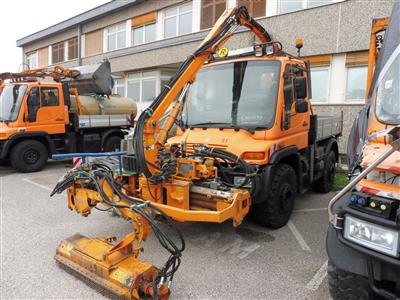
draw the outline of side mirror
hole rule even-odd
[[[299,77],[295,77],[295,86],[296,98],[299,99],[303,99],[307,98],[307,81],[306,77],[302,76],[297,76]]]
[[[295,105],[296,112],[300,113],[304,113],[308,111],[308,102],[304,99],[297,99],[296,102],[296,107]]]

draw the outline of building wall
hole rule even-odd
[[[364,103],[362,97],[347,100],[346,91],[349,80],[349,71],[352,66],[347,63],[348,56],[355,51],[368,51],[372,19],[390,16],[393,0],[372,1],[356,0],[332,0],[330,4],[287,13],[281,13],[281,0],[266,0],[265,17],[258,18],[259,22],[271,33],[274,39],[281,42],[285,51],[296,55],[294,44],[296,38],[303,38],[304,46],[301,50],[301,56],[329,55],[329,63],[322,65],[312,65],[312,70],[327,70],[326,88],[326,98],[313,100],[314,111],[318,114],[327,115],[339,115],[343,112],[344,122],[344,130],[340,145],[340,152],[345,153],[348,134],[355,116]],[[161,70],[167,68],[176,69],[181,62],[197,48],[209,31],[200,29],[201,9],[201,0],[193,0],[192,13],[192,33],[170,38],[163,38],[163,9],[178,4],[191,1],[173,0],[147,1],[110,14],[106,16],[82,25],[82,64],[98,63],[104,59],[110,60],[112,71],[118,78],[120,89],[127,96],[128,74],[145,70],[157,70],[157,93],[161,87]],[[156,41],[136,46],[131,46],[131,18],[157,10]],[[77,27],[24,46],[22,51],[26,54],[31,54],[38,49],[38,65],[42,67],[47,58],[50,64],[51,45],[57,42],[64,41],[77,35]],[[125,24],[126,28],[126,48],[106,52],[106,28],[115,24]],[[247,30],[240,30],[226,45],[230,50],[251,46],[258,40]],[[67,68],[77,66],[77,59],[60,63]],[[236,0],[226,0],[227,7],[235,7]],[[365,61],[355,65],[365,70]],[[307,7],[307,0],[303,0],[303,8]]]

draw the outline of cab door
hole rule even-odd
[[[284,77],[284,112],[282,126],[282,130],[287,138],[287,145],[295,145],[300,149],[304,148],[308,146],[308,135],[310,123],[310,111],[307,82],[307,72],[305,71],[303,66],[297,65],[294,63],[288,63],[285,68]],[[305,90],[301,93],[300,85],[305,85]],[[302,110],[301,107],[300,102],[304,102]]]
[[[51,86],[41,85],[36,87],[32,87],[29,93],[27,103],[27,111],[28,111],[26,119],[27,127],[28,131],[43,131],[49,134],[60,134],[65,133],[64,110],[63,102],[61,98],[62,94],[58,86]]]

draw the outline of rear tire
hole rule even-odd
[[[108,137],[104,144],[103,148],[104,152],[114,152],[120,149],[121,149],[121,137],[117,136],[110,136],[112,137]]]
[[[336,155],[334,151],[331,150],[326,158],[325,166],[324,171],[324,175],[316,181],[312,183],[312,187],[314,191],[321,193],[327,193],[331,191],[334,184],[335,176],[336,159]]]
[[[273,172],[273,178],[271,183],[266,182],[266,178],[264,178],[262,184],[264,185],[262,190],[259,195],[264,198],[260,204],[254,204],[252,214],[254,221],[261,226],[276,229],[284,226],[289,220],[292,212],[297,191],[296,174],[292,167],[286,164],[278,164]]]
[[[13,168],[20,172],[26,173],[39,171],[43,169],[48,159],[48,152],[45,146],[41,142],[34,140],[26,140],[19,143],[12,148],[10,156],[10,161]]]
[[[368,279],[359,275],[347,272],[336,267],[333,262],[329,261],[328,268],[328,280],[329,290],[331,295],[334,300],[370,300],[377,299],[373,292],[368,283]]]

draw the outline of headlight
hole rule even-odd
[[[395,257],[399,257],[399,232],[368,222],[350,216],[346,216],[345,219],[344,237],[349,240],[366,247]]]

